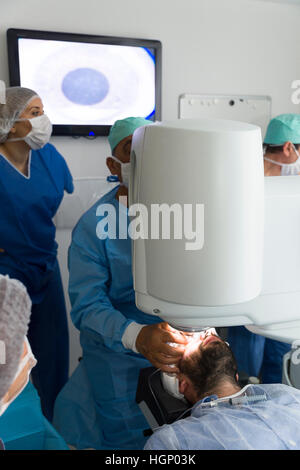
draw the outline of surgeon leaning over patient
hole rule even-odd
[[[267,450],[300,449],[300,391],[291,387],[281,384],[257,385],[248,385],[242,389],[238,383],[237,364],[229,346],[217,336],[210,334],[201,341],[190,342],[178,366],[180,370],[178,375],[179,383],[179,390],[189,402],[192,408],[190,416],[160,428],[151,436],[144,449],[151,450],[258,450],[263,449]]]
[[[176,334],[165,322],[157,323],[158,319],[142,312],[136,307],[132,275],[131,244],[130,238],[99,238],[96,234],[96,227],[100,219],[96,214],[97,208],[104,204],[112,204],[116,211],[116,233],[126,233],[129,223],[127,206],[120,202],[120,196],[128,196],[129,164],[133,131],[140,127],[151,123],[143,118],[128,118],[116,122],[110,131],[109,140],[112,152],[112,157],[107,158],[107,166],[113,175],[118,175],[120,184],[104,196],[89,210],[83,216],[73,231],[72,242],[69,252],[69,262],[70,276],[69,291],[72,308],[71,315],[74,323],[81,333],[81,343],[83,351],[83,357],[75,372],[59,396],[56,403],[54,424],[68,443],[74,445],[78,448],[91,447],[98,449],[142,449],[146,440],[142,432],[149,427],[135,401],[136,389],[140,369],[152,364],[166,371],[174,371],[171,365],[177,363],[183,352],[183,345],[188,341],[182,336]],[[177,343],[177,348],[170,346],[168,342]]]
[[[237,360],[239,371],[242,371],[251,376],[260,376],[264,383],[280,383],[282,380],[282,369],[283,357],[290,349],[290,345],[258,335],[252,333],[243,326],[229,328],[228,340]],[[300,145],[300,114],[283,114],[276,117],[270,121],[264,140],[264,170],[265,176],[294,176],[300,174],[300,157],[299,153]]]
[[[9,275],[21,281],[26,287],[33,305],[28,335],[29,342],[38,362],[32,373],[33,382],[39,393],[44,414],[51,422],[55,397],[68,379],[68,330],[65,304],[59,268],[57,260],[57,245],[55,241],[55,227],[52,220],[60,204],[65,190],[70,193],[74,190],[71,175],[64,159],[49,142],[52,130],[51,122],[44,113],[42,100],[35,91],[20,87],[6,88],[6,104],[0,104],[0,197],[1,201],[0,214],[0,273]]]

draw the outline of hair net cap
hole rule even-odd
[[[137,128],[147,125],[151,124],[153,122],[141,117],[129,117],[121,120],[117,120],[111,128],[108,138],[110,145],[112,153],[114,149],[119,143],[119,142],[130,135],[132,135]]]
[[[0,361],[0,400],[4,397],[13,381],[16,373],[23,350],[25,335],[26,337],[31,311],[31,301],[23,284],[15,279],[11,279],[7,276],[0,275],[0,340],[5,347],[5,365]]]
[[[275,145],[282,145],[286,142],[290,141],[294,144],[300,144],[300,114],[283,114],[278,116],[271,120],[268,126],[266,134],[264,141],[264,144]]]
[[[0,143],[2,143],[6,140],[10,130],[13,126],[15,121],[17,120],[24,110],[28,104],[33,98],[38,97],[37,93],[30,89],[22,87],[12,87],[6,88],[5,95],[6,104],[0,104]]]

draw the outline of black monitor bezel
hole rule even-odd
[[[153,120],[161,120],[161,93],[162,71],[161,63],[162,55],[162,43],[158,40],[153,40],[111,36],[94,35],[60,32],[32,30],[9,28],[7,31],[7,40],[8,58],[10,86],[20,86],[19,52],[18,47],[18,39],[23,38],[53,40],[75,42],[81,42],[130,46],[145,47],[154,49],[155,53],[155,114],[150,118]],[[61,136],[90,136],[92,132],[95,137],[100,136],[108,136],[111,125],[54,125],[52,135]]]

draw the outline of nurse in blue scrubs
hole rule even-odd
[[[55,240],[55,227],[52,220],[62,200],[65,191],[72,194],[73,188],[72,177],[64,159],[49,142],[52,130],[51,122],[44,113],[42,99],[32,90],[20,87],[6,88],[5,103],[0,104],[0,247],[0,272],[21,281],[26,287],[33,304],[28,336],[32,350],[39,363],[32,372],[33,382],[40,395],[43,413],[51,422],[53,414],[53,407],[57,395],[68,379],[69,349],[68,329],[64,296],[57,258],[57,244]]]

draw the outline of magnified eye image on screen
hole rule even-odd
[[[112,125],[116,120],[131,116],[149,117],[154,113],[155,105],[155,59],[151,50],[143,47],[104,44],[84,43],[38,39],[18,38],[20,79],[21,85],[35,90],[42,98],[45,111],[51,120],[53,124],[71,125]]]

